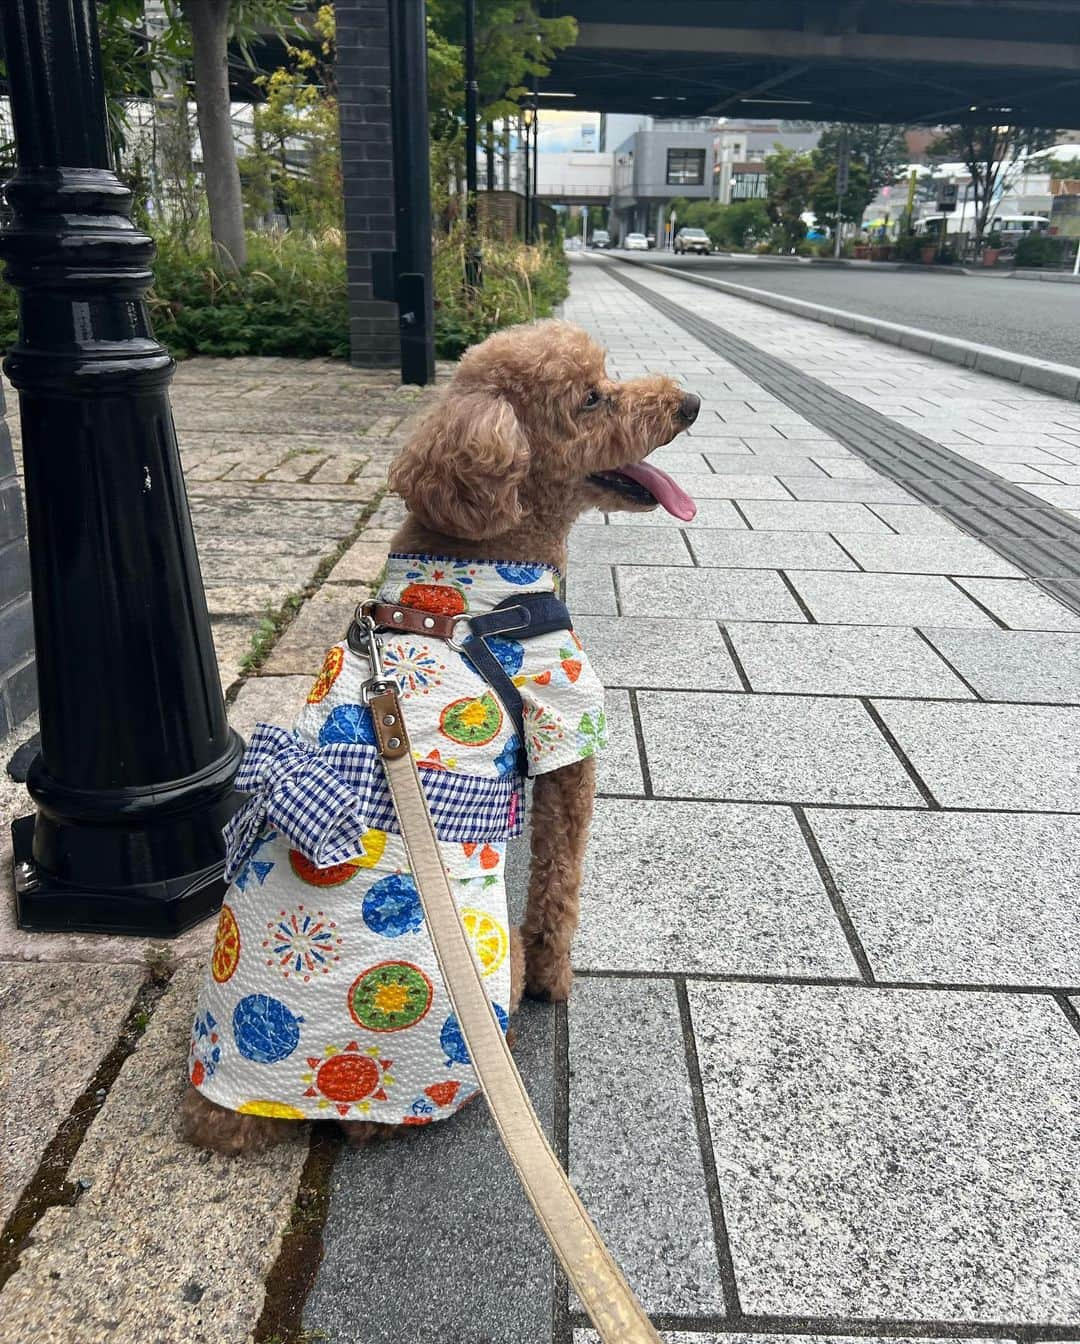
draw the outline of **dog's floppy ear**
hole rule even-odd
[[[455,393],[452,389],[427,417],[393,464],[389,478],[390,486],[423,523],[450,536],[470,540],[500,535],[517,524],[523,516],[517,491],[529,467],[529,447],[512,405],[504,398],[489,392]]]

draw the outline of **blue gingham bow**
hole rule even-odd
[[[268,825],[281,833],[295,848],[320,868],[341,863],[361,852],[368,806],[385,787],[376,747],[361,743],[333,743],[314,749],[288,731],[271,725],[258,724],[236,775],[235,789],[252,795],[224,827],[227,855],[225,877],[231,882],[262,832]]]

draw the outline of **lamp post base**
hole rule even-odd
[[[167,939],[173,938],[217,911],[227,889],[220,861],[205,869],[165,880],[147,882],[112,890],[91,889],[84,884],[62,882],[40,869],[32,856],[36,818],[30,814],[11,823],[17,920],[19,929],[36,932],[104,933]]]

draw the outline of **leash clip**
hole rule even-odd
[[[386,677],[382,662],[376,624],[370,615],[359,608],[355,614],[349,642],[354,651],[366,657],[371,669],[371,676],[361,684],[361,699],[364,706],[369,706],[373,697],[394,689],[393,685]],[[357,638],[355,642],[351,637],[355,631]],[[363,648],[355,647],[362,640]]]

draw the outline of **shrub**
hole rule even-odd
[[[1072,240],[1062,236],[1055,236],[1042,232],[1030,232],[1018,241],[1015,256],[1015,266],[1022,268],[1056,268],[1063,265],[1067,251],[1071,256]]]
[[[569,265],[561,249],[551,244],[528,248],[519,242],[484,239],[482,245],[483,283],[477,295],[467,297],[463,286],[466,234],[461,225],[435,239],[434,257],[436,354],[441,358],[457,359],[467,347],[503,327],[550,315],[568,293]]]
[[[154,283],[148,297],[156,336],[177,356],[200,354],[223,356],[260,355],[348,357],[349,337],[346,297],[344,242],[340,230],[328,229],[318,236],[293,231],[275,234],[248,234],[249,260],[241,274],[228,274],[215,263],[207,238],[190,247],[166,236],[159,238]]]
[[[903,233],[897,239],[894,246],[894,257],[897,261],[908,262],[918,262],[921,258],[921,251],[926,242],[912,233]]]
[[[160,234],[149,303],[156,337],[175,355],[325,357],[348,358],[349,344],[344,238],[338,229],[329,228],[317,235],[296,231],[248,234],[249,262],[240,274],[230,274],[217,265],[205,232],[191,243]],[[516,241],[483,241],[483,285],[479,295],[467,302],[464,291],[464,230],[459,225],[450,235],[436,236],[434,251],[436,306],[435,337],[438,357],[453,359],[498,328],[550,315],[568,293],[568,264],[561,248],[554,243],[528,248]],[[16,291],[0,280],[0,349],[7,349],[16,338]]]

